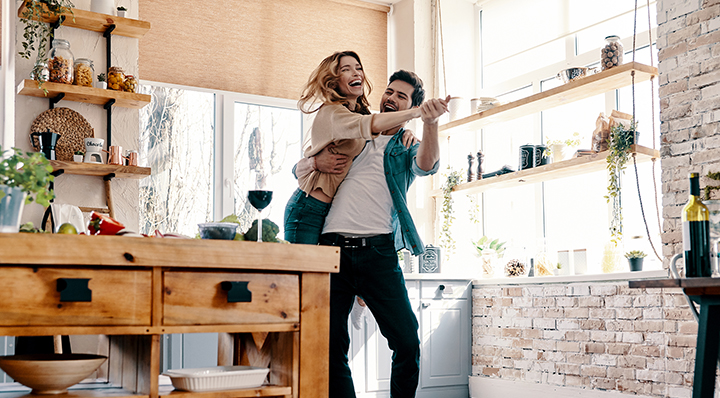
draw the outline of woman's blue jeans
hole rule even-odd
[[[331,274],[330,331],[330,398],[352,398],[356,396],[348,361],[350,342],[348,326],[348,318],[356,295],[362,297],[375,318],[382,334],[388,341],[389,348],[393,351],[391,381],[391,398],[415,397],[419,376],[420,341],[418,335],[418,322],[409,300],[402,271],[399,265],[391,233],[380,239],[372,238],[372,244],[365,247],[342,247],[339,273]],[[320,239],[320,245],[334,245],[324,234]]]
[[[311,244],[315,245],[318,244],[320,235],[324,226],[325,219],[329,211],[330,205],[307,195],[301,190],[297,189],[290,198],[286,206],[284,217],[284,239],[291,243]]]

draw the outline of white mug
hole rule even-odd
[[[450,121],[453,121],[463,117],[463,108],[462,110],[463,101],[462,97],[451,97],[448,104]]]

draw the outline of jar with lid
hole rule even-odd
[[[77,85],[91,87],[93,86],[94,66],[92,60],[85,58],[79,58],[75,60],[74,68],[75,70],[75,77],[74,84]]]
[[[119,67],[114,66],[109,68],[107,81],[109,89],[120,91],[124,91],[124,87],[125,75],[123,69]]]
[[[601,51],[601,66],[602,70],[610,69],[611,68],[623,64],[623,56],[624,50],[621,42],[619,36],[613,35],[605,37],[605,45]]]
[[[74,77],[74,57],[70,49],[70,45],[68,41],[63,39],[54,39],[52,42],[52,47],[49,53],[48,67],[49,73],[49,81],[57,83],[72,84]]]
[[[135,93],[137,88],[137,81],[133,75],[127,75],[124,82],[124,91],[128,92]]]

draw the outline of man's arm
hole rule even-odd
[[[423,124],[423,138],[418,149],[416,160],[418,167],[425,171],[430,171],[439,159],[438,118],[448,110],[447,105],[450,97],[448,96],[445,100],[439,99],[432,99],[425,102],[420,106]]]

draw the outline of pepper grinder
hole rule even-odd
[[[483,151],[478,151],[477,154],[477,180],[481,180],[483,178],[482,175],[483,171],[482,168],[482,164],[484,156],[482,152]]]
[[[473,180],[473,162],[474,158],[472,154],[472,153],[467,156],[468,162],[467,178],[467,182],[472,182]]]

